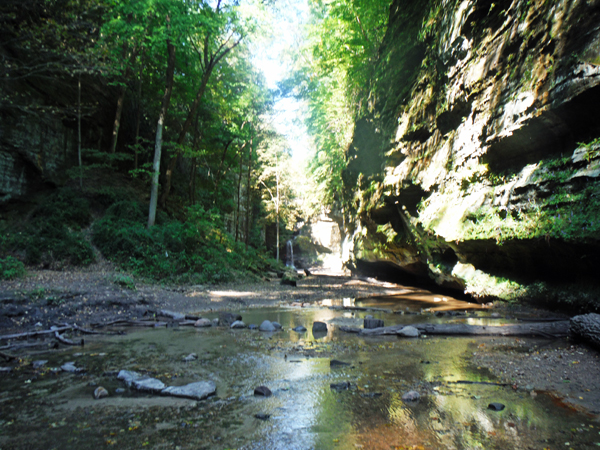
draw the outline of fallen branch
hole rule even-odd
[[[71,340],[66,338],[60,334],[58,330],[55,330],[54,337],[60,342],[66,345],[79,346],[79,345],[83,347],[84,345],[84,341],[82,338],[80,342],[75,342]]]
[[[55,329],[36,331],[23,333],[8,335],[0,336],[0,341],[4,340],[17,339],[21,339],[40,336],[43,335],[52,334],[56,331],[60,332],[63,331],[68,331],[74,328],[71,326],[64,327],[59,328],[53,327]]]
[[[0,357],[4,358],[7,361],[9,361],[17,359],[16,357],[2,352],[0,352]]]

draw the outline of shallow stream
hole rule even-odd
[[[97,449],[101,448],[240,449],[590,449],[600,445],[600,423],[591,415],[563,408],[552,396],[501,385],[485,370],[472,366],[469,359],[479,344],[493,338],[433,337],[402,339],[395,337],[361,337],[339,331],[339,325],[360,326],[366,314],[385,320],[386,326],[399,323],[464,321],[478,325],[507,323],[504,319],[491,318],[487,311],[473,311],[464,315],[436,317],[431,314],[409,314],[420,310],[418,299],[327,300],[321,307],[290,307],[241,310],[245,324],[259,324],[266,319],[281,323],[284,331],[269,334],[247,329],[234,330],[220,327],[198,329],[186,327],[126,330],[127,335],[86,337],[86,347],[40,352],[28,355],[12,373],[0,375],[0,449]],[[214,380],[218,393],[203,402],[134,392],[115,378],[120,369],[133,370],[156,377],[168,385],[181,385],[200,380]],[[68,374],[56,369],[69,360],[85,370],[82,374]],[[328,322],[329,332],[314,337],[311,331],[313,321]],[[271,397],[254,397],[254,387],[265,385],[274,393]],[[96,401],[91,395],[96,387],[104,386],[111,396]],[[402,395],[413,389],[422,395],[418,402],[403,402]],[[452,310],[463,306],[452,299],[440,299],[439,306],[452,305]],[[335,390],[329,385],[349,381],[351,389]],[[32,360],[49,360],[41,369],[31,369]],[[492,401],[506,406],[501,412],[487,409]],[[183,358],[193,352],[199,359],[184,363]],[[349,364],[333,368],[329,362],[334,359]],[[309,330],[301,334],[291,330],[300,324]],[[531,345],[543,344],[543,340],[531,339]]]

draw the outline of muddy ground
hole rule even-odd
[[[315,275],[298,280],[298,287],[282,286],[278,279],[255,283],[241,282],[216,286],[169,286],[145,283],[122,274],[108,263],[101,263],[86,270],[66,271],[30,271],[26,278],[12,281],[3,281],[0,285],[0,335],[48,329],[52,325],[76,323],[80,326],[91,327],[120,319],[144,320],[156,310],[164,309],[175,312],[200,315],[208,311],[233,311],[250,307],[289,305],[296,302],[313,304],[325,299],[353,298],[396,294],[406,292],[404,286],[345,276]],[[542,391],[551,391],[562,405],[600,415],[600,357],[596,350],[568,339],[550,340],[546,339],[488,338],[483,337],[470,361],[478,367],[486,368],[501,380],[533,396]],[[10,348],[19,341],[0,340],[0,355],[28,350]],[[495,304],[488,309],[504,316],[515,315],[515,308],[501,304]],[[549,311],[518,308],[518,313],[544,317],[557,315]],[[0,356],[0,367],[5,361]]]

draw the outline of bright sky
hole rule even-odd
[[[290,68],[290,64],[285,52],[290,47],[299,39],[302,23],[306,20],[308,13],[308,5],[307,0],[289,0],[282,5],[279,12],[274,19],[273,29],[275,34],[270,41],[264,47],[260,49],[254,60],[255,65],[263,72],[269,88],[276,89],[277,83],[285,79]],[[279,99],[275,105],[275,114],[274,125],[277,131],[286,137],[291,148],[294,159],[304,160],[308,154],[310,140],[308,136],[303,122],[302,109],[302,104],[293,97]]]

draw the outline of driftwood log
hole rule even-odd
[[[570,322],[570,330],[571,334],[588,342],[596,347],[600,348],[600,314],[592,313],[573,317]]]
[[[533,336],[556,337],[564,337],[568,335],[569,329],[569,321],[559,321],[555,322],[530,323],[500,326],[484,326],[461,324],[432,324],[426,323],[412,324],[411,326],[418,329],[420,333],[431,335],[456,335],[460,336],[464,335],[468,336],[472,335],[513,336]],[[361,329],[359,334],[365,336],[395,335],[407,325],[395,325],[391,326],[372,329]],[[346,329],[347,332],[355,332],[354,330]]]

